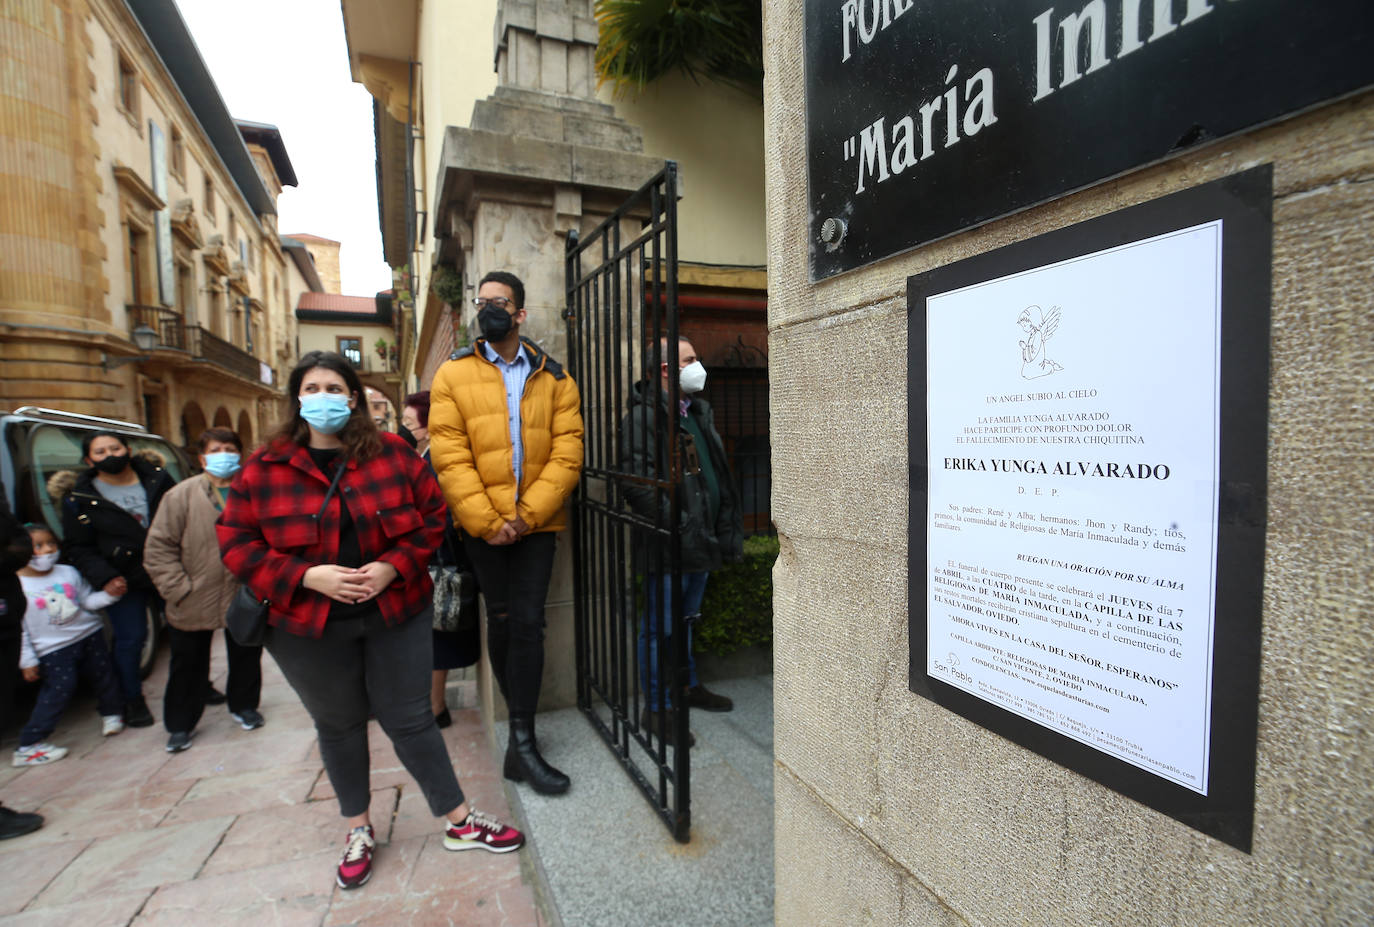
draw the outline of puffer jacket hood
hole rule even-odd
[[[92,473],[93,467],[85,471],[78,471],[67,469],[54,472],[46,482],[46,489],[50,497],[56,502],[60,502],[64,497],[75,489],[79,478],[86,473]],[[166,459],[163,454],[153,448],[144,448],[132,453],[133,461],[142,461],[159,469],[165,469]]]
[[[56,473],[48,482],[49,492],[71,486],[60,498],[64,559],[78,570],[94,588],[101,588],[112,579],[123,575],[132,587],[151,591],[152,583],[141,565],[147,526],[130,513],[104,498],[94,486],[97,470],[92,467],[78,473]],[[165,459],[161,454],[144,450],[135,452],[130,461],[147,496],[148,524],[155,518],[161,498],[176,483],[163,466]]]
[[[561,363],[556,360],[546,353],[539,344],[528,338],[521,336],[520,342],[530,359],[532,372],[543,369],[553,375],[556,380],[562,380],[567,374]],[[471,355],[484,356],[484,354],[478,354],[478,350],[486,344],[486,338],[478,338],[471,344],[451,353],[450,360],[457,360]]]

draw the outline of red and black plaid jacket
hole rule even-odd
[[[269,600],[269,624],[297,635],[319,637],[323,632],[332,600],[300,585],[308,567],[338,562],[341,505],[346,504],[356,529],[364,562],[381,561],[393,566],[399,575],[375,600],[386,623],[395,625],[421,612],[432,603],[433,587],[427,568],[444,530],[446,505],[436,480],[426,463],[397,436],[384,432],[382,453],[368,461],[349,460],[334,497],[318,518],[330,481],[316,466],[305,447],[290,443],[274,443],[253,454],[233,481],[225,508],[215,526],[225,566],[259,598]]]

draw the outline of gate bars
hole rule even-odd
[[[671,161],[584,239],[570,231],[566,251],[566,310],[570,368],[582,393],[586,454],[573,509],[575,628],[578,705],[679,842],[690,840],[690,750],[682,745],[688,737],[687,711],[679,696],[670,707],[649,703],[645,677],[653,674],[671,692],[681,693],[686,684],[687,643],[680,595],[657,596],[671,632],[654,643],[644,612],[648,586],[681,590],[678,483],[683,465],[678,430],[679,391],[675,376],[667,384],[666,404],[660,402],[660,363],[678,369],[677,210],[677,165]],[[650,400],[630,409],[630,397],[636,393]],[[640,722],[645,709],[652,713],[647,726]]]

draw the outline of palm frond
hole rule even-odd
[[[596,0],[595,14],[599,27],[599,40],[594,62],[601,82],[609,81],[621,92],[640,88],[672,71],[680,70],[696,80],[703,77],[743,89],[756,95],[761,93],[763,71],[762,56],[762,0]]]

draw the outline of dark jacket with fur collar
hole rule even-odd
[[[141,563],[147,529],[131,514],[100,495],[93,484],[97,471],[92,467],[79,474],[65,470],[53,475],[48,484],[49,494],[60,500],[64,535],[62,547],[65,561],[73,565],[96,590],[116,577],[123,576],[133,590],[156,591]],[[133,454],[131,462],[147,496],[150,523],[165,492],[176,483],[161,465],[161,458],[154,454]]]

